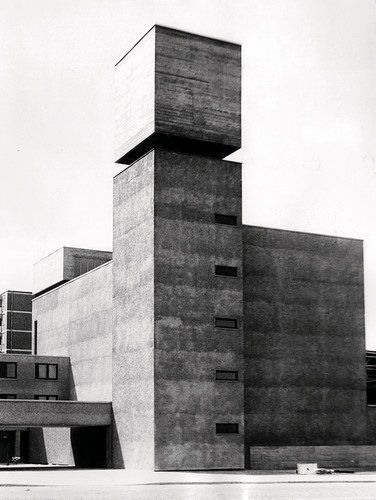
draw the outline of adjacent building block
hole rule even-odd
[[[119,163],[131,163],[155,146],[162,146],[176,150],[223,158],[241,147],[241,95],[240,91],[241,49],[239,45],[158,26],[154,26],[116,66],[116,99],[115,160]]]
[[[33,292],[36,297],[46,291],[64,283],[85,273],[111,260],[112,258],[112,252],[79,248],[63,247],[39,261],[34,265],[33,272]]]

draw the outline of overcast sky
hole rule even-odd
[[[112,249],[112,177],[119,169],[113,166],[113,66],[136,41],[155,23],[240,43],[243,47],[243,148],[230,158],[243,162],[243,223],[365,239],[365,263],[367,346],[376,349],[376,12],[374,0],[11,0],[0,0],[0,169],[0,292],[7,289],[32,290],[32,263],[63,245],[102,249]]]

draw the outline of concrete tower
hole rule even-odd
[[[117,91],[116,162],[130,165],[114,178],[113,305],[114,322],[113,343],[113,404],[114,419],[113,442],[113,466],[161,470],[244,468],[244,416],[242,298],[242,225],[241,164],[222,160],[225,156],[240,148],[240,54],[239,45],[156,26],[154,26],[116,66]]]

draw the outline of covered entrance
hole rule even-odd
[[[23,463],[62,465],[86,468],[109,468],[111,464],[111,432],[111,403],[66,401],[18,400],[5,400],[0,402],[1,425],[0,430],[0,464]]]

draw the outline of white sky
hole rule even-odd
[[[243,148],[231,158],[243,162],[243,223],[365,239],[365,259],[367,347],[376,349],[376,11],[375,0],[10,0],[0,0],[0,292],[7,289],[30,290],[32,285],[32,263],[63,245],[102,249],[112,249],[112,176],[119,170],[113,166],[113,64],[154,24],[160,24],[243,44]]]

